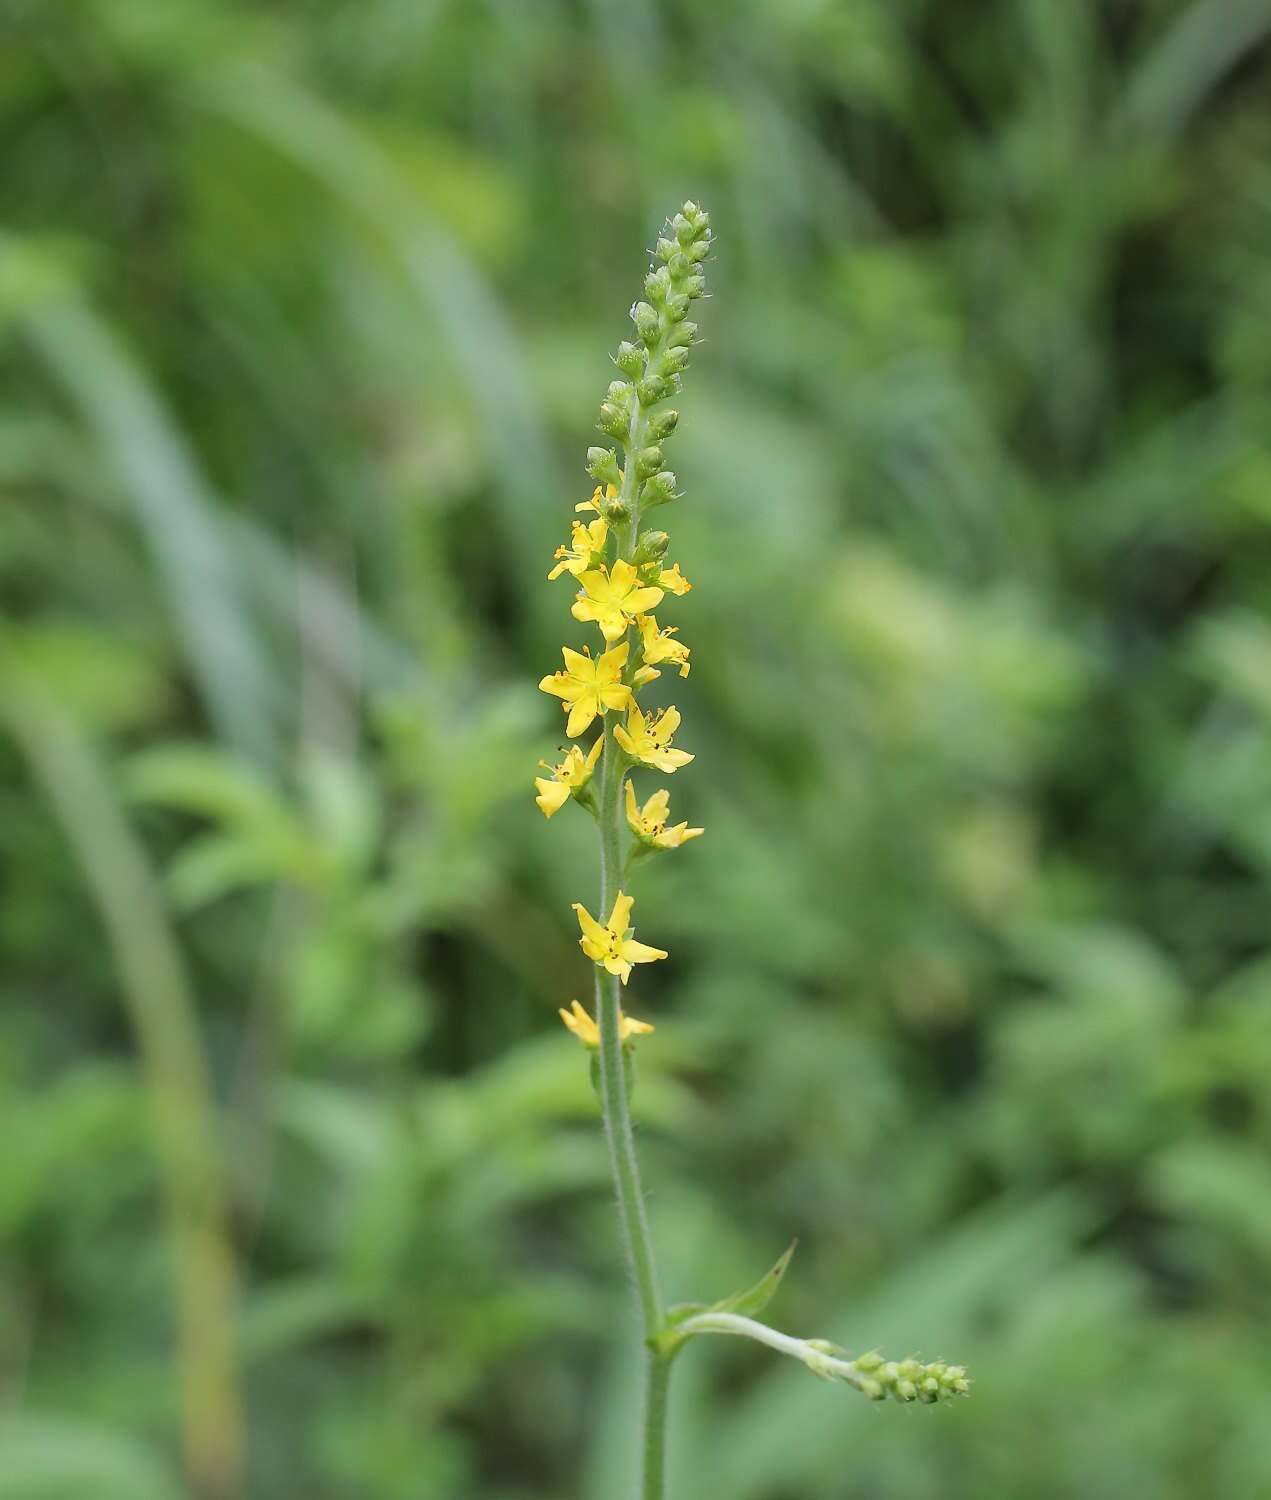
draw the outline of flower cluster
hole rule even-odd
[[[600,409],[599,429],[621,446],[589,448],[587,468],[597,483],[591,497],[576,504],[575,511],[593,519],[571,521],[569,538],[555,550],[548,580],[568,579],[574,593],[569,609],[574,619],[599,630],[600,639],[580,650],[562,647],[563,667],[541,679],[540,690],[561,699],[567,737],[578,740],[599,720],[599,732],[589,747],[573,746],[535,782],[537,805],[548,819],[572,799],[588,810],[618,838],[631,834],[623,869],[635,856],[679,848],[704,830],[670,822],[669,791],[659,787],[640,806],[627,772],[648,767],[669,775],[692,761],[693,755],[672,745],[681,714],[671,705],[645,711],[638,695],[665,672],[689,676],[691,652],[674,624],[663,624],[657,614],[692,589],[677,563],[667,563],[668,534],[640,527],[645,514],[677,498],[677,476],[664,465],[664,444],[676,429],[679,414],[665,404],[679,392],[697,332],[689,311],[705,291],[703,265],[712,244],[709,217],[690,201],[663,226],[640,300],[630,309],[635,339],[620,343],[613,359],[620,376],[610,383]],[[635,941],[630,921],[632,898],[619,889],[607,920],[598,922],[581,903],[574,903],[584,954],[626,984],[633,965],[666,958],[665,951]],[[579,1038],[590,1045],[596,1023],[576,1003],[561,1015]],[[647,1027],[627,1020],[621,1033],[624,1044]]]

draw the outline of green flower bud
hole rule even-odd
[[[631,513],[629,504],[620,494],[610,498],[606,498],[601,501],[601,512],[605,519],[614,525],[623,524],[629,520]]]
[[[600,408],[600,420],[598,424],[600,430],[614,437],[625,440],[628,435],[629,425],[628,416],[611,403],[605,401]]]
[[[706,285],[704,277],[698,273],[689,277],[683,284],[683,291],[691,298],[697,298],[704,295]]]
[[[690,347],[695,340],[697,332],[697,324],[690,322],[682,322],[668,335],[668,344],[669,348]]]
[[[639,480],[648,479],[660,470],[663,459],[662,449],[658,446],[651,446],[640,450],[635,454],[636,473]]]
[[[586,467],[587,472],[601,484],[617,486],[621,484],[622,474],[613,449],[596,446],[588,447]]]
[[[651,406],[675,393],[677,388],[671,379],[651,376],[637,382],[636,391],[642,406]]]
[[[916,1399],[917,1390],[913,1382],[907,1379],[899,1379],[893,1389],[893,1397],[900,1402],[911,1402]]]
[[[607,388],[607,400],[624,412],[629,412],[632,398],[633,387],[628,381],[612,381]]]
[[[676,476],[672,470],[658,472],[645,481],[639,492],[641,509],[649,509],[668,502],[676,498]]]
[[[697,228],[683,212],[677,212],[670,222],[670,226],[673,231],[678,242],[682,245],[689,245],[697,236]]]
[[[676,346],[665,351],[660,358],[658,364],[658,373],[665,378],[680,373],[687,368],[691,357],[689,349],[684,346]]]
[[[696,263],[702,261],[708,256],[710,249],[710,239],[708,237],[695,241],[686,247],[685,252],[690,261]]]
[[[655,305],[662,305],[672,290],[672,273],[667,267],[661,266],[647,275],[644,283],[646,294]]]
[[[632,316],[639,339],[648,348],[654,347],[660,338],[661,324],[655,309],[645,302],[638,302],[633,309]]]
[[[685,294],[681,292],[676,292],[667,299],[666,308],[667,314],[672,324],[682,322],[687,315],[691,304],[691,299]]]
[[[878,1350],[871,1350],[856,1358],[854,1362],[855,1368],[863,1374],[869,1374],[880,1368],[884,1363],[884,1358]]]
[[[655,251],[657,258],[664,262],[668,262],[677,251],[677,246],[675,242],[664,237],[660,237],[657,242]]]
[[[648,427],[650,436],[656,441],[662,441],[673,433],[678,423],[679,415],[677,410],[668,408],[651,416]]]
[[[637,379],[644,373],[646,358],[645,350],[628,341],[621,341],[614,359],[615,364],[626,374]]]
[[[638,568],[646,564],[660,564],[668,549],[670,539],[665,531],[650,529],[642,532],[638,540],[638,544],[632,560]]]

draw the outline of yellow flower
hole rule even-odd
[[[638,808],[632,783],[628,779],[625,784],[626,813],[629,826],[641,841],[663,849],[678,848],[687,840],[703,835],[703,828],[690,828],[685,821],[668,828],[669,806],[669,793],[664,789],[659,789],[647,800],[642,809]]]
[[[571,1003],[571,1010],[560,1009],[559,1014],[566,1027],[588,1048],[595,1049],[599,1047],[600,1038],[597,1023],[575,998]],[[627,1016],[619,1009],[619,1039],[625,1045],[637,1036],[651,1034],[655,1028],[650,1024]]]
[[[599,514],[601,510],[602,491],[599,484],[595,489],[591,498],[587,501],[576,503],[575,512],[593,511]],[[604,499],[613,499],[617,497],[619,492],[616,486],[609,484],[606,489],[603,496]]]
[[[661,571],[658,580],[658,586],[667,592],[680,596],[687,594],[693,586],[680,572],[679,564],[675,563],[671,569]]]
[[[569,648],[561,648],[566,669],[544,677],[538,685],[541,690],[560,697],[568,709],[567,734],[574,739],[585,731],[597,715],[605,713],[609,708],[622,709],[634,703],[630,688],[620,680],[628,653],[628,643],[624,642],[594,659],[589,652],[580,653]]]
[[[634,941],[631,936],[633,929],[628,926],[633,899],[620,891],[617,895],[607,925],[601,926],[580,903],[573,903],[582,934],[580,944],[585,954],[608,972],[619,976],[622,983],[626,984],[633,965],[667,958],[667,952]]]
[[[641,615],[635,620],[641,636],[642,666],[636,676],[636,683],[641,684],[650,681],[660,675],[655,669],[655,663],[666,662],[678,669],[682,678],[686,678],[690,671],[690,648],[673,638],[677,633],[677,627],[659,628],[655,616]]]
[[[641,586],[637,569],[628,561],[619,558],[609,571],[602,569],[583,572],[579,579],[582,588],[570,612],[580,621],[596,621],[607,641],[612,642],[625,633],[634,616],[655,608],[664,597],[661,588]]]
[[[540,760],[540,765],[552,772],[552,779],[535,777],[537,792],[535,802],[549,820],[564,804],[572,794],[576,794],[586,786],[592,777],[596,762],[603,748],[604,737],[601,733],[585,757],[578,746],[571,746],[564,760],[554,767]]]
[[[602,517],[588,524],[577,521],[573,521],[570,547],[562,545],[555,552],[556,563],[547,576],[549,580],[554,580],[565,570],[578,577],[592,565],[593,555],[604,553],[609,525]]]
[[[626,726],[615,726],[614,735],[621,747],[635,760],[670,774],[695,759],[693,754],[670,748],[670,742],[681,721],[681,717],[677,709],[671,706],[646,719],[634,701],[628,706]]]

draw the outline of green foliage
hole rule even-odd
[[[1271,10],[1260,0],[954,1],[629,0],[248,5],[244,0],[12,0],[0,10],[0,506],[0,958],[7,984],[0,1024],[0,1500],[194,1494],[190,1473],[232,1471],[234,1409],[207,1396],[176,1311],[179,1288],[219,1275],[183,1230],[221,1194],[241,1303],[232,1363],[248,1439],[244,1497],[508,1500],[613,1493],[614,1460],[633,1450],[630,1344],[593,1097],[555,1012],[590,982],[568,909],[595,857],[586,818],[545,833],[525,772],[559,740],[559,713],[531,684],[559,652],[559,602],[543,584],[563,511],[595,483],[577,465],[638,244],[651,251],[665,202],[710,203],[718,291],[676,436],[675,555],[697,587],[682,707],[694,725],[693,856],[634,877],[642,918],[674,957],[639,979],[641,1137],[667,1294],[746,1285],[784,1235],[802,1245],[780,1321],[849,1346],[956,1354],[976,1375],[975,1397],[920,1422],[827,1389],[740,1339],[701,1340],[677,1368],[676,1491],[751,1500],[872,1496],[1230,1499],[1271,1491],[1267,1339],[1271,1140],[1271,615],[1268,313],[1271,309]],[[191,1039],[215,1109],[214,1172],[183,1194],[161,1110],[180,1107]]]

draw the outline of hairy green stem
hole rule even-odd
[[[600,1095],[610,1162],[627,1256],[639,1300],[645,1340],[652,1340],[661,1330],[664,1316],[653,1245],[645,1210],[632,1124],[620,1029],[620,980],[598,966],[596,972],[596,1006],[600,1043]],[[600,920],[606,920],[619,889],[624,869],[622,790],[624,759],[610,727],[605,725],[598,810],[601,845]],[[650,1347],[646,1352],[642,1456],[642,1500],[665,1500],[668,1359]],[[626,557],[634,552],[638,526],[634,456],[644,439],[647,423],[638,398],[633,399],[621,496],[631,517],[616,530],[617,554]]]

